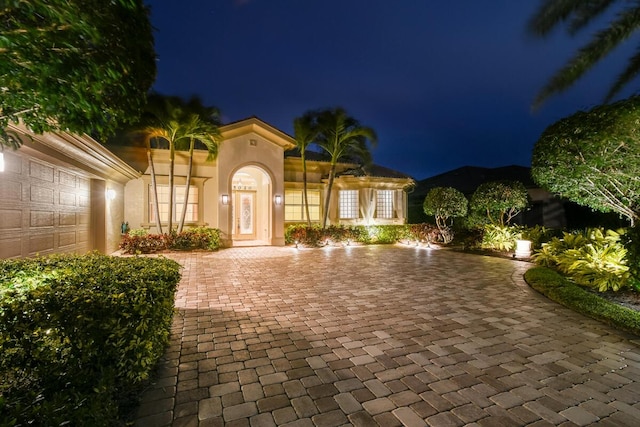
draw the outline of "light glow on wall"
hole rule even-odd
[[[0,172],[3,172],[5,168],[4,155],[4,153],[0,152]]]
[[[105,191],[105,195],[106,199],[110,201],[115,199],[116,195],[116,191],[113,189],[108,189]]]

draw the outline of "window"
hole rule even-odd
[[[339,215],[340,219],[357,219],[359,216],[358,190],[339,190]]]
[[[189,189],[189,196],[187,205],[187,209],[185,217],[185,222],[193,222],[198,221],[198,187],[191,185]],[[164,222],[168,221],[169,199],[169,186],[165,185],[157,185],[160,219]],[[173,221],[179,221],[181,217],[186,191],[186,186],[177,186],[174,188],[173,217]],[[155,222],[155,215],[154,198],[152,186],[149,186],[149,222]]]
[[[393,218],[394,214],[393,206],[394,192],[393,190],[378,190],[376,200],[376,217],[379,218],[389,219]]]
[[[306,215],[303,200],[303,190],[285,190],[285,221],[306,221]],[[309,214],[311,221],[320,221],[320,194],[319,190],[308,190],[307,192],[309,208]]]

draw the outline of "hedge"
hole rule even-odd
[[[168,342],[173,312],[175,291],[180,278],[180,265],[166,258],[112,257],[93,253],[84,256],[62,255],[30,259],[0,261],[0,425],[112,425],[123,416],[124,403],[121,399],[145,381],[163,353]]]

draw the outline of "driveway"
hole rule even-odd
[[[154,383],[147,389],[137,413],[136,426],[341,426],[461,426],[640,425],[640,340],[559,306],[528,288],[521,278],[529,263],[432,249],[397,246],[366,246],[299,250],[287,247],[232,248],[215,253],[181,253],[167,255],[185,266],[178,293],[171,342]]]

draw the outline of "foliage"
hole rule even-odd
[[[144,229],[133,230],[127,235],[123,236],[119,247],[125,254],[146,254],[158,252],[166,249],[185,250],[218,250],[221,244],[220,237],[220,229],[205,227],[193,227],[178,233],[173,233],[169,235],[163,234],[150,234]]]
[[[453,233],[450,226],[452,225],[454,217],[462,217],[467,214],[468,202],[463,193],[456,189],[451,187],[437,187],[430,190],[425,199],[423,205],[424,212],[435,217],[436,224],[444,240],[444,243],[450,243],[453,239]]]
[[[345,160],[367,164],[371,162],[371,154],[368,146],[377,143],[377,135],[373,129],[362,125],[342,108],[333,108],[307,113],[313,115],[312,125],[317,132],[316,137],[316,144],[331,157],[329,177],[322,223],[322,228],[326,227],[327,223],[331,195],[336,172],[336,165],[338,161]]]
[[[315,120],[314,112],[307,112],[302,116],[294,119],[294,137],[297,149],[300,151],[302,167],[303,189],[303,203],[308,226],[312,226],[309,210],[307,184],[308,184],[306,158],[306,152],[310,145],[313,143],[317,136],[318,130],[314,122]]]
[[[175,291],[180,278],[179,265],[174,261],[162,258],[118,258],[93,253],[84,256],[60,255],[43,258],[0,261],[0,412],[0,425],[112,425],[119,416],[121,398],[145,381],[165,350],[172,322]]]
[[[530,21],[529,26],[530,32],[539,37],[547,36],[551,31],[561,25],[566,24],[569,35],[575,35],[586,28],[601,16],[611,14],[609,9],[614,8],[618,12],[607,27],[596,32],[589,43],[582,47],[571,60],[553,76],[536,97],[534,105],[539,105],[550,96],[564,91],[572,85],[609,53],[624,42],[640,28],[640,5],[636,2],[609,0],[592,1],[578,0],[543,0],[540,7]],[[606,95],[605,102],[609,102],[624,87],[634,79],[640,71],[640,63],[638,55],[634,53],[629,60],[625,69],[617,78]]]
[[[532,242],[532,249],[540,249],[544,243],[547,243],[561,231],[548,228],[544,226],[536,225],[532,227],[525,227],[521,228],[521,238]]]
[[[168,248],[167,236],[163,234],[154,234],[138,235],[129,233],[129,234],[123,236],[119,246],[123,253],[130,254],[148,254],[158,252]]]
[[[148,229],[142,228],[138,228],[136,229],[132,229],[127,232],[128,235],[131,236],[145,236],[149,234],[149,233]]]
[[[598,320],[621,330],[640,335],[640,312],[613,303],[571,282],[554,270],[543,267],[535,267],[527,271],[524,276],[529,285],[536,290],[551,299],[580,313]]]
[[[523,228],[518,226],[497,225],[491,224],[487,224],[484,228],[481,247],[484,249],[489,249],[504,252],[512,251],[516,246],[516,240],[522,239],[522,232]]]
[[[541,250],[534,254],[532,258],[538,264],[555,268],[569,277],[578,284],[595,288],[602,292],[609,290],[615,291],[631,285],[629,269],[626,259],[627,252],[621,238],[622,230],[617,231],[595,228],[588,229],[583,232],[569,233],[565,232],[562,239],[556,237],[543,246]]]
[[[469,206],[471,211],[479,214],[483,213],[490,224],[505,226],[509,224],[512,219],[528,206],[528,193],[524,185],[518,181],[494,181],[481,184],[475,191],[471,198]]]
[[[629,268],[630,280],[632,281],[631,286],[640,292],[640,226],[636,225],[637,226],[628,228],[622,237],[622,241],[627,252],[627,264]]]
[[[186,180],[185,196],[183,200],[182,215],[179,222],[178,232],[182,232],[188,203],[188,195],[191,178],[194,149],[197,143],[205,147],[208,153],[207,160],[212,160],[216,158],[221,140],[219,129],[219,111],[214,107],[205,107],[199,98],[193,97],[187,101],[175,96],[165,96],[157,94],[152,94],[146,107],[144,116],[140,120],[138,133],[144,134],[148,152],[148,159],[152,175],[152,186],[156,223],[159,232],[163,233],[158,213],[156,180],[155,179],[155,170],[151,156],[151,141],[155,141],[157,149],[164,144],[169,146],[169,191],[168,200],[174,200],[175,150],[188,150],[189,154],[188,170]],[[168,230],[173,230],[173,203],[168,203]]]
[[[70,0],[66,1],[33,0],[3,2],[0,23],[0,86],[2,93],[0,100],[0,129],[4,131],[9,123],[21,121],[30,129],[37,133],[53,130],[67,130],[78,134],[86,133],[101,137],[110,135],[123,125],[138,118],[148,90],[154,82],[156,69],[153,37],[148,10],[142,0]],[[0,136],[0,143],[17,146],[21,143],[14,139],[9,140]]]
[[[582,111],[555,123],[546,129],[535,145],[532,158],[532,176],[539,185],[578,204],[603,212],[615,212],[629,220],[632,226],[640,216],[640,179],[637,174],[640,169],[640,127],[637,122],[640,115],[640,97],[634,97],[609,105],[596,107],[586,113]]]
[[[169,246],[170,249],[185,250],[203,249],[204,250],[218,250],[220,247],[220,230],[218,229],[206,227],[194,227],[176,234],[172,236]]]
[[[430,224],[394,225],[352,226],[330,226],[323,229],[318,225],[309,227],[305,224],[293,224],[288,226],[285,232],[285,243],[312,247],[317,247],[329,244],[392,244],[404,240],[426,242],[436,242],[440,240],[438,228]]]

